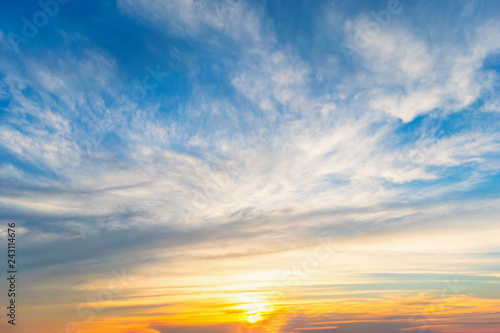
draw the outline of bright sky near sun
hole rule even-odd
[[[0,1],[0,240],[7,243],[7,223],[17,223],[19,270],[18,323],[15,331],[2,319],[1,332],[212,333],[419,333],[500,332],[498,317],[500,306],[500,95],[500,1],[355,0],[230,0],[196,1],[192,0]],[[1,305],[8,304],[2,284]]]

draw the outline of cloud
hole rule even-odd
[[[495,67],[484,64],[498,49],[498,24],[492,21],[474,22],[460,43],[443,44],[426,37],[410,24],[404,27],[397,22],[355,46],[356,33],[370,22],[368,16],[326,13],[339,32],[317,31],[316,35],[340,34],[348,46],[356,47],[359,58],[348,69],[338,54],[322,54],[336,65],[317,82],[326,65],[302,50],[293,36],[285,38],[278,19],[265,6],[241,1],[210,3],[195,1],[162,2],[121,0],[116,3],[123,20],[130,28],[152,32],[155,38],[139,50],[121,50],[95,45],[68,27],[57,52],[41,47],[36,57],[25,52],[16,60],[2,54],[0,85],[0,203],[3,221],[15,221],[23,231],[27,291],[55,307],[62,304],[75,306],[108,281],[111,265],[126,266],[135,286],[104,306],[103,322],[120,311],[138,310],[140,325],[164,332],[235,330],[235,325],[184,327],[164,326],[147,321],[163,310],[171,322],[187,323],[186,313],[210,308],[214,312],[200,313],[200,323],[219,310],[233,322],[242,316],[240,292],[267,299],[282,281],[283,272],[297,272],[323,236],[331,236],[337,248],[333,259],[308,275],[297,290],[285,291],[297,309],[306,309],[310,298],[326,307],[332,299],[338,308],[318,311],[338,312],[354,320],[367,319],[352,315],[357,304],[370,313],[381,301],[387,311],[402,306],[401,313],[385,313],[401,318],[432,297],[418,294],[430,287],[421,277],[411,286],[384,281],[395,288],[374,283],[373,272],[395,274],[399,272],[495,274],[495,259],[485,254],[497,251],[496,231],[499,136],[496,130]],[[135,101],[129,92],[146,73],[131,70],[159,64],[169,77],[142,101]],[[407,323],[333,323],[337,331],[397,331],[408,327]],[[479,314],[497,305],[483,297],[491,288],[480,283],[468,296]],[[318,318],[308,315],[289,325],[305,328]],[[275,306],[281,310],[292,303],[284,299]],[[128,67],[129,57],[143,63]],[[0,238],[6,239],[5,228],[0,226]],[[77,51],[68,40],[83,46]],[[464,8],[464,15],[475,11]]]
[[[369,72],[370,82],[374,82],[370,105],[375,109],[383,110],[407,123],[420,115],[436,110],[443,112],[457,111],[469,105],[479,98],[484,82],[477,81],[484,59],[490,54],[497,52],[500,45],[488,38],[499,28],[495,22],[488,21],[476,28],[475,34],[471,34],[465,45],[438,45],[425,43],[423,39],[413,34],[406,28],[396,26],[384,27],[379,24],[377,30],[371,31],[367,28],[376,23],[370,16],[362,15],[355,19],[347,21],[344,27],[346,48],[360,55],[362,65]]]

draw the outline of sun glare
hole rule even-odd
[[[264,319],[265,316],[271,312],[272,312],[272,308],[271,304],[261,297],[249,296],[245,296],[239,295],[239,301],[241,302],[238,308],[244,310],[245,320],[250,323],[255,323]]]
[[[252,314],[254,315],[250,315],[247,319],[248,322],[253,323],[254,323],[262,319],[258,314]]]

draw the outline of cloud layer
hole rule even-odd
[[[12,4],[10,17],[0,24],[0,174],[1,239],[6,239],[6,222],[16,222],[22,242],[26,315],[25,333],[42,322],[47,331],[63,331],[66,322],[75,322],[83,331],[130,332],[195,332],[194,324],[201,332],[236,332],[249,316],[259,316],[261,325],[253,327],[254,332],[366,332],[410,332],[425,324],[428,332],[462,332],[471,324],[478,333],[498,328],[493,310],[498,307],[498,234],[500,145],[497,88],[500,26],[496,19],[500,6],[484,1],[436,4],[403,1],[387,20],[387,2],[322,4],[230,1],[212,2],[119,0],[115,3],[68,4],[35,36],[15,50],[11,33],[22,34],[22,8]],[[100,302],[98,298],[121,269],[125,267],[128,285]],[[314,257],[316,247],[327,239],[333,246],[327,261]],[[443,298],[441,293],[455,277],[463,291]]]

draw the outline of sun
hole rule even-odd
[[[266,316],[272,312],[272,304],[263,297],[256,296],[238,295],[239,303],[238,308],[242,310],[243,320],[249,323],[256,323],[260,321],[265,319]]]
[[[254,323],[262,319],[259,314],[253,314],[249,316],[248,317],[246,320],[251,323]]]

